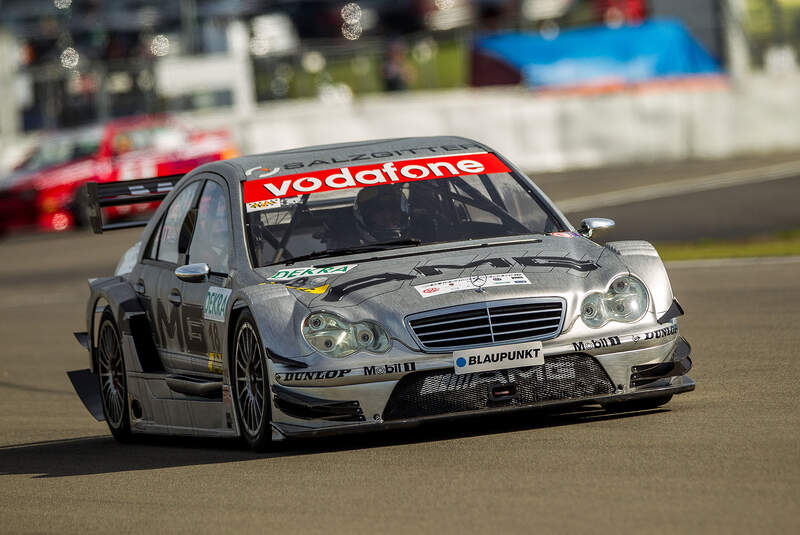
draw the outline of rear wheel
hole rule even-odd
[[[622,402],[612,402],[601,405],[605,410],[611,412],[621,412],[653,409],[663,405],[669,402],[673,397],[672,393],[667,395],[666,395]]]
[[[236,412],[242,436],[250,448],[256,451],[266,451],[271,445],[269,386],[264,351],[251,313],[245,309],[240,315],[236,326],[230,375]]]
[[[102,314],[97,343],[97,367],[102,404],[106,421],[113,436],[119,441],[126,442],[131,438],[130,421],[128,406],[127,378],[118,329],[110,309],[106,308]]]

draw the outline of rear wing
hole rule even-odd
[[[125,181],[103,182],[90,182],[86,183],[88,217],[93,232],[99,234],[105,231],[144,226],[148,223],[149,218],[141,220],[131,220],[109,223],[103,221],[102,208],[160,201],[164,199],[178,181],[184,174]]]

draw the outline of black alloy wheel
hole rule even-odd
[[[118,441],[125,442],[131,438],[126,372],[118,328],[110,309],[106,308],[103,312],[99,329],[96,352],[97,368],[102,403],[105,419],[112,434]]]
[[[230,375],[236,412],[241,434],[250,448],[256,451],[264,451],[272,445],[271,439],[269,385],[266,362],[263,348],[251,313],[245,309],[240,315],[236,326]]]

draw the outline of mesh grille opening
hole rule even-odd
[[[615,386],[601,365],[591,356],[584,354],[545,356],[545,365],[538,366],[459,375],[447,370],[439,370],[409,374],[399,381],[392,393],[383,415],[385,421],[510,406],[524,406],[549,401],[577,399],[612,394]],[[510,400],[492,401],[490,394],[492,387],[506,384],[515,386],[516,393]]]
[[[559,334],[565,313],[565,302],[561,299],[522,299],[497,301],[445,308],[408,316],[407,321],[412,333],[422,348],[428,350],[444,351],[503,342],[509,342],[529,340],[542,340],[555,337]]]

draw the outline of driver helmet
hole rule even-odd
[[[401,185],[387,185],[363,188],[358,194],[354,206],[354,214],[357,227],[361,237],[366,243],[373,242],[384,242],[407,238],[410,221],[410,212],[408,200]]]

